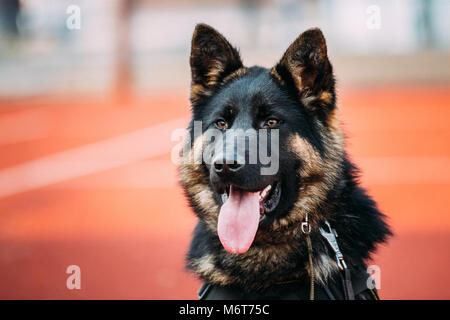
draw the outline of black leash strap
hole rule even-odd
[[[325,221],[328,230],[322,229],[324,228],[319,228],[321,234],[327,241],[334,252],[335,253],[336,261],[340,270],[343,271],[343,284],[345,299],[348,300],[354,300],[355,298],[353,287],[352,285],[350,269],[346,265],[344,258],[341,252],[336,238],[338,237],[337,232],[333,229],[331,227],[328,221]]]
[[[314,266],[312,257],[313,255],[312,245],[310,237],[311,229],[311,227],[308,220],[308,214],[306,214],[305,220],[301,225],[302,232],[305,234],[307,244],[309,261],[310,275],[310,295],[309,299],[314,301],[315,297],[314,291],[315,275]]]
[[[355,297],[351,279],[350,270],[347,268],[345,268],[344,271],[343,286],[346,300],[355,300]]]
[[[198,299],[201,300],[205,299],[205,298],[211,289],[212,286],[206,282],[204,282],[201,287],[198,291]]]

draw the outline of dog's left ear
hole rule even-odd
[[[204,24],[198,24],[195,29],[192,39],[190,61],[192,79],[191,90],[191,101],[194,103],[203,97],[211,95],[214,89],[226,76],[243,67],[243,65],[237,50],[217,31],[208,25]]]
[[[306,31],[299,36],[289,47],[278,64],[272,68],[271,73],[278,81],[294,88],[305,106],[310,110],[318,112],[324,116],[334,107],[335,98],[334,85],[334,79],[331,65],[328,59],[326,41],[320,29],[314,28]]]

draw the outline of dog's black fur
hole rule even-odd
[[[280,61],[271,70],[259,66],[244,68],[237,50],[219,33],[207,25],[199,24],[193,35],[190,62],[192,73],[191,103],[193,115],[186,144],[189,150],[197,143],[205,145],[201,138],[194,141],[193,121],[202,121],[203,132],[217,125],[218,119],[224,121],[226,128],[260,129],[279,129],[280,144],[279,169],[275,175],[265,177],[258,174],[259,164],[246,166],[239,175],[221,177],[206,163],[193,163],[194,153],[189,151],[184,157],[185,162],[180,166],[181,183],[192,207],[199,219],[187,258],[187,267],[208,283],[223,287],[232,286],[247,292],[258,292],[262,298],[265,292],[279,283],[294,280],[307,283],[309,278],[308,257],[305,240],[300,227],[307,213],[312,227],[313,258],[317,284],[327,284],[338,272],[333,254],[318,230],[327,219],[338,234],[338,241],[347,263],[352,269],[361,268],[379,243],[384,242],[391,233],[375,203],[358,184],[358,171],[346,155],[343,134],[340,127],[336,110],[335,81],[324,38],[320,29],[310,29],[299,36],[288,49]],[[220,196],[231,184],[250,191],[260,190],[275,180],[280,184],[281,196],[278,206],[261,222],[254,241],[247,253],[233,254],[226,251],[219,240],[217,232],[217,220],[222,201]],[[267,119],[277,119],[274,127],[267,127]]]

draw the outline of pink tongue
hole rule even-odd
[[[231,186],[228,200],[221,207],[218,220],[218,234],[221,242],[226,250],[231,253],[246,253],[253,241],[258,228],[260,217],[260,208],[259,201],[260,197],[259,192],[248,192],[241,190],[237,190]]]

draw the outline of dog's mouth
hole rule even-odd
[[[245,193],[246,192],[255,193],[259,194],[259,204],[260,222],[264,220],[268,214],[275,210],[279,203],[281,195],[281,187],[277,181],[273,183],[268,185],[263,189],[259,191],[253,192],[247,191],[241,188],[234,186],[229,186],[226,190],[221,196],[222,202],[224,204],[226,203],[229,197],[231,190],[236,193],[237,192]]]
[[[274,211],[280,202],[281,194],[281,185],[277,181],[260,190],[255,192],[245,190],[236,186],[231,185],[222,196],[222,200],[223,204],[220,210],[218,222],[218,234],[221,242],[226,250],[231,253],[246,253],[252,244],[260,223],[265,219],[267,215]]]

